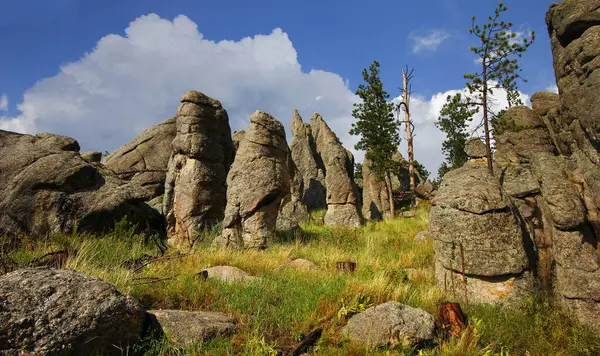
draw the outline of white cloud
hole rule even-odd
[[[297,53],[287,35],[278,28],[268,35],[259,35],[237,41],[214,42],[204,38],[193,21],[181,15],[170,21],[152,14],[134,20],[125,31],[126,36],[108,35],[99,40],[95,48],[77,61],[63,66],[57,75],[41,80],[25,92],[23,102],[16,106],[21,112],[17,117],[0,117],[0,129],[29,133],[52,132],[77,138],[83,150],[111,151],[126,143],[146,128],[175,115],[179,99],[187,90],[196,89],[221,101],[228,112],[232,131],[247,128],[250,114],[259,109],[269,112],[283,122],[288,132],[293,109],[297,108],[306,121],[314,111],[321,113],[346,147],[355,154],[357,161],[362,161],[364,154],[353,149],[359,138],[348,134],[352,121],[352,106],[358,99],[349,88],[349,83],[335,73],[316,70],[304,73],[297,59]],[[415,94],[412,99],[412,112],[416,127],[415,156],[434,176],[443,159],[440,146],[445,137],[434,125],[447,95],[459,92],[452,90],[426,98]],[[400,152],[407,152],[404,139]],[[506,98],[499,98],[499,104],[505,104]]]
[[[440,30],[432,30],[426,35],[418,35],[413,32],[409,34],[409,38],[412,42],[412,52],[416,54],[426,50],[435,51],[441,44],[444,41],[450,37],[450,34],[444,31]]]
[[[0,96],[0,111],[8,111],[8,99],[6,95],[7,94],[2,94],[4,95]]]
[[[59,73],[53,77],[42,79],[25,93],[23,102],[16,107],[22,112],[17,117],[0,119],[0,128],[14,131],[31,133],[45,131],[76,137],[83,150],[113,150],[130,140],[146,128],[175,115],[181,97],[187,90],[196,89],[221,101],[229,114],[232,130],[245,129],[249,123],[249,114],[259,109],[269,112],[284,123],[288,131],[293,108],[297,108],[307,121],[313,112],[320,112],[350,149],[353,139],[349,135],[352,105],[358,99],[348,88],[348,84],[338,74],[317,70],[303,73],[297,59],[297,53],[287,35],[280,28],[267,35],[258,35],[238,41],[211,42],[199,32],[195,23],[185,16],[178,16],[172,22],[152,14],[135,19],[125,31],[125,36],[111,34],[100,39],[95,48],[77,61],[61,67]]]
[[[412,96],[410,105],[411,113],[411,117],[415,126],[414,135],[414,145],[415,159],[425,166],[431,173],[430,178],[435,178],[439,167],[444,160],[444,156],[442,152],[442,143],[445,139],[445,134],[436,128],[435,123],[439,119],[439,114],[445,102],[448,95],[452,96],[458,93],[469,96],[467,88],[460,90],[450,90],[438,93],[428,98],[417,95]],[[508,103],[506,97],[506,93],[502,90],[496,90],[491,101],[492,105],[491,110],[496,111],[507,107]],[[483,129],[476,130],[482,120],[482,113],[477,113],[470,125],[469,131],[473,137],[483,137]],[[400,146],[400,150],[406,158],[407,149],[406,144],[405,133],[404,130],[401,136],[403,139]],[[530,100],[528,95],[521,93],[521,99],[525,104],[530,106]]]

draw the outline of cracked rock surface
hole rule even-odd
[[[393,346],[401,345],[405,347],[415,346],[434,339],[435,335],[434,331],[435,327],[434,317],[430,314],[420,309],[411,307],[400,303],[392,301],[369,308],[363,312],[355,315],[350,318],[346,326],[342,329],[341,333],[352,341],[368,347],[374,347]]]
[[[227,202],[222,235],[215,240],[216,244],[228,247],[261,249],[266,247],[267,242],[275,236],[276,223],[282,199],[290,194],[292,176],[288,162],[289,152],[283,125],[266,112],[257,111],[250,116],[250,125],[239,145],[234,161],[227,177]]]

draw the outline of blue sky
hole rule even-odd
[[[0,103],[0,128],[29,132],[48,131],[72,136],[79,140],[83,149],[112,150],[128,141],[144,128],[174,115],[180,97],[187,89],[198,89],[222,101],[230,116],[232,130],[245,128],[250,113],[257,109],[269,111],[288,126],[295,106],[307,120],[314,110],[321,112],[349,149],[357,139],[346,134],[351,125],[352,94],[361,80],[361,71],[375,59],[381,63],[382,77],[387,90],[394,96],[399,94],[401,68],[406,64],[416,69],[413,85],[416,110],[417,140],[416,155],[432,171],[436,171],[442,159],[439,147],[443,138],[432,125],[442,98],[448,93],[464,88],[463,74],[477,69],[473,56],[468,50],[473,40],[468,31],[473,14],[482,20],[492,12],[498,2],[484,0],[368,1],[349,0],[315,1],[221,1],[105,0],[0,0],[0,44],[4,54],[0,62]],[[538,39],[521,61],[528,82],[521,85],[522,92],[529,95],[554,85],[550,47],[544,20],[550,0],[508,0],[505,20],[513,22],[517,32],[536,31]]]

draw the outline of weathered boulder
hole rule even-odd
[[[79,144],[73,138],[45,133],[34,135],[25,135],[0,130],[0,234],[18,236],[25,234],[35,238],[56,232],[71,232],[77,226],[80,232],[101,233],[112,229],[116,221],[120,221],[125,215],[131,221],[145,227],[150,223],[151,227],[160,228],[161,222],[160,216],[144,203],[144,192],[141,186],[132,182],[125,182],[97,163],[88,163],[79,155]]]
[[[597,0],[567,0],[551,5],[546,18],[551,39],[555,73],[560,94],[561,108],[561,117],[568,125],[577,120],[590,139],[595,142],[600,142],[600,102],[597,94],[600,88],[600,76],[598,76],[600,65],[600,17]]]
[[[200,272],[200,274],[207,278],[213,278],[221,280],[227,282],[252,281],[258,278],[253,276],[239,268],[231,266],[214,266],[206,269]]]
[[[86,152],[81,152],[80,155],[86,162],[91,163],[97,163],[101,162],[102,157],[102,153],[97,151],[90,151]]]
[[[483,141],[480,138],[476,137],[475,138],[471,138],[466,142],[464,150],[467,155],[472,158],[480,158],[487,157],[487,149]]]
[[[194,311],[172,310],[149,310],[148,312],[152,321],[152,327],[156,330],[162,331],[174,347],[180,348],[184,348],[189,345],[197,345],[203,342],[220,337],[225,337],[232,336],[236,331],[235,319],[220,313],[204,311],[192,312]]]
[[[453,280],[455,273],[465,272],[473,280],[488,281],[501,280],[508,275],[521,279],[530,280],[529,262],[519,219],[515,215],[502,195],[501,188],[496,177],[490,175],[486,163],[467,163],[461,168],[448,172],[444,177],[434,201],[430,216],[430,233],[434,242],[436,257],[438,286],[448,289],[447,282]],[[494,301],[498,299],[493,288],[488,288],[489,295],[478,294],[486,291],[469,288],[469,300]],[[511,290],[507,290],[503,298],[515,296]]]
[[[514,153],[499,157],[512,156],[513,160],[508,163],[500,161],[500,165],[506,165],[501,176],[502,188],[511,194],[512,200],[524,223],[526,233],[530,235],[535,247],[536,269],[535,273],[538,284],[574,313],[582,322],[593,328],[597,325],[591,320],[599,315],[600,309],[594,300],[594,285],[600,285],[599,256],[595,247],[598,233],[590,228],[597,219],[597,205],[593,201],[593,190],[586,189],[587,182],[594,182],[600,171],[586,156],[571,137],[572,133],[557,110],[558,103],[556,94],[540,93],[533,96],[533,109],[530,114],[537,115],[545,127],[528,131],[528,135],[517,136],[512,132],[505,132],[498,140],[499,151]],[[527,152],[515,152],[519,147],[529,147]],[[512,108],[506,113],[509,117],[514,114]],[[506,140],[503,136],[509,136],[511,140]]]
[[[314,114],[311,118],[311,126],[315,140],[316,150],[324,165],[326,174],[325,178],[327,194],[327,212],[325,216],[325,224],[331,226],[352,226],[357,227],[361,225],[362,221],[359,209],[358,190],[353,180],[353,168],[349,172],[349,168],[353,166],[347,152],[335,134],[329,127],[319,114]]]
[[[291,144],[291,155],[303,179],[304,185],[302,195],[302,201],[310,210],[321,209],[327,207],[326,196],[325,170],[322,160],[316,151],[316,147],[310,124],[304,123],[297,110],[294,110],[294,116],[291,123],[293,138]]]
[[[138,302],[116,290],[114,286],[95,277],[86,276],[71,270],[57,270],[41,268],[19,270],[0,277],[0,346],[0,354],[73,355],[112,354],[119,355],[130,345],[134,344],[142,334],[146,315],[145,310]]]
[[[304,188],[303,180],[290,154],[289,153],[287,161],[288,171],[290,174],[290,182],[291,188],[289,193],[282,199],[276,223],[276,230],[281,231],[296,231],[300,225],[310,221],[310,215],[306,206],[302,201],[302,197]]]
[[[164,186],[169,159],[172,153],[171,143],[176,135],[176,118],[173,117],[145,130],[131,141],[110,154],[103,159],[102,163],[113,171],[123,179],[137,183],[143,186],[146,191],[146,200],[150,200],[164,193]]]
[[[419,198],[424,199],[429,199],[433,197],[436,193],[436,189],[433,183],[428,181],[426,181],[418,184],[415,188],[415,193]]]
[[[282,199],[290,193],[291,176],[288,165],[289,148],[287,144],[283,125],[269,114],[261,111],[256,111],[250,118],[251,123],[243,139],[240,143],[235,159],[227,178],[227,204],[222,235],[214,241],[219,245],[243,248],[255,248],[260,249],[266,247],[266,243],[274,237],[278,213]]]
[[[391,217],[390,201],[388,191],[384,180],[376,172],[372,171],[372,161],[366,158],[365,158],[362,165],[363,181],[363,188],[362,211],[363,217],[368,220],[379,220]]]
[[[369,347],[374,347],[393,346],[401,345],[405,347],[417,346],[434,339],[435,335],[435,324],[434,317],[430,314],[420,309],[415,308],[396,302],[389,302],[369,308],[363,312],[352,316],[341,332],[351,340]]]
[[[289,262],[287,265],[290,268],[298,270],[315,270],[319,267],[316,264],[311,261],[304,259],[299,258]]]
[[[166,215],[168,243],[175,246],[189,244],[203,232],[222,221],[226,203],[226,179],[234,154],[228,116],[220,102],[196,91],[189,91],[181,99],[181,104],[178,109],[176,121],[177,133],[172,142],[172,153],[168,166],[163,203],[163,211]]]
[[[238,130],[240,131],[235,131],[232,136],[232,140],[235,152],[239,147],[239,145],[243,138],[244,138],[246,131],[244,130]]]

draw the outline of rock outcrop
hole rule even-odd
[[[410,182],[409,167],[408,161],[404,158],[400,152],[396,152],[392,157],[392,159],[397,165],[397,170],[391,174],[392,187],[394,191],[410,191]],[[418,170],[415,170],[415,185],[417,186],[425,181],[419,174]]]
[[[307,207],[302,201],[302,197],[304,188],[303,179],[292,158],[290,153],[287,160],[288,171],[290,174],[290,192],[282,199],[276,223],[276,229],[279,231],[296,231],[300,225],[309,221],[310,217]]]
[[[133,182],[125,182],[98,163],[89,163],[80,156],[78,142],[68,137],[44,133],[33,136],[4,131],[0,131],[0,235],[5,234],[16,236],[26,234],[32,238],[42,237],[55,232],[71,232],[77,226],[79,232],[101,233],[106,232],[114,227],[115,222],[126,216],[131,221],[145,227],[149,224],[151,227],[160,228],[162,219],[156,212],[143,202],[145,195],[143,187]]]
[[[214,241],[219,245],[241,248],[255,248],[260,249],[266,247],[266,243],[274,237],[278,213],[282,199],[290,193],[291,176],[288,164],[289,151],[283,125],[269,114],[261,111],[256,111],[250,118],[251,123],[239,146],[232,166],[227,179],[227,205],[223,222],[223,231],[221,236]]]
[[[168,166],[163,203],[163,211],[166,215],[168,241],[170,245],[185,245],[190,243],[206,230],[223,221],[226,202],[226,178],[233,158],[234,152],[227,112],[218,101],[196,91],[189,91],[181,99],[181,104],[178,109],[176,121],[177,133],[172,142],[173,151]]]
[[[494,154],[495,176],[481,172],[478,179],[471,179],[477,162],[473,159],[463,167],[446,175],[435,199],[430,219],[432,236],[436,245],[437,280],[439,285],[446,286],[457,279],[463,262],[456,260],[456,246],[464,245],[465,270],[470,298],[480,301],[503,300],[529,290],[540,289],[551,296],[553,303],[560,305],[594,331],[600,335],[600,254],[598,248],[600,241],[600,75],[600,2],[596,0],[566,0],[551,5],[546,17],[552,48],[555,72],[559,93],[535,93],[531,99],[533,109],[522,107],[511,107],[499,120],[501,130],[495,131],[496,149]]]
[[[552,4],[547,14],[546,20],[551,41],[556,79],[560,94],[561,110],[561,117],[568,126],[576,120],[589,139],[596,143],[600,142],[600,104],[597,93],[600,86],[600,80],[596,73],[599,68],[600,50],[598,43],[600,35],[600,14],[598,10],[598,0],[566,0],[560,3]]]
[[[291,144],[291,155],[302,177],[304,185],[302,195],[302,200],[307,207],[311,210],[321,209],[326,208],[327,204],[326,197],[325,169],[322,160],[316,151],[316,147],[310,124],[304,123],[297,110],[294,110],[294,116],[291,123],[293,138]]]
[[[100,163],[102,158],[102,153],[97,151],[89,151],[87,152],[81,152],[80,155],[86,162],[91,163]]]
[[[321,159],[325,168],[325,179],[327,194],[327,212],[324,219],[326,225],[333,226],[352,226],[357,227],[361,225],[362,220],[359,208],[359,197],[357,187],[353,180],[353,165],[348,151],[344,148],[335,134],[329,127],[319,114],[314,114],[311,118],[311,125],[312,131],[315,141],[316,151]]]
[[[463,167],[449,172],[445,176],[433,201],[433,207],[430,214],[430,234],[433,238],[436,255],[436,275],[439,287],[449,292],[451,288],[455,294],[464,296],[462,272],[467,275],[468,295],[469,301],[480,302],[500,301],[507,298],[518,297],[531,290],[533,282],[530,262],[524,246],[524,238],[519,219],[510,208],[510,202],[504,198],[497,178],[489,173],[486,162],[467,162]]]
[[[239,145],[243,138],[244,138],[246,131],[244,130],[238,130],[240,131],[235,131],[232,136],[232,140],[235,152],[239,147]]]
[[[164,193],[164,186],[168,164],[172,151],[171,143],[176,135],[176,118],[173,117],[147,129],[131,141],[110,154],[103,159],[102,163],[113,171],[122,179],[138,183],[144,187],[147,195],[145,199],[150,200]]]
[[[383,304],[369,308],[363,312],[352,316],[341,332],[351,340],[368,347],[398,346],[409,347],[419,346],[426,342],[434,340],[435,334],[435,324],[434,317],[430,314],[420,309],[415,308],[396,302],[388,302]]]
[[[390,217],[390,202],[387,188],[385,182],[381,177],[371,170],[373,162],[365,157],[362,167],[363,180],[362,211],[363,217],[367,220],[379,220]]]
[[[146,312],[138,302],[129,297],[118,292],[114,286],[97,278],[86,276],[70,270],[57,270],[41,268],[19,270],[0,277],[0,346],[0,353],[10,355],[25,354],[48,355],[91,355],[96,354],[119,355],[142,336],[146,316]]]
[[[487,149],[483,141],[480,138],[476,137],[475,138],[471,138],[466,142],[464,150],[467,156],[471,158],[483,158],[487,156]]]

